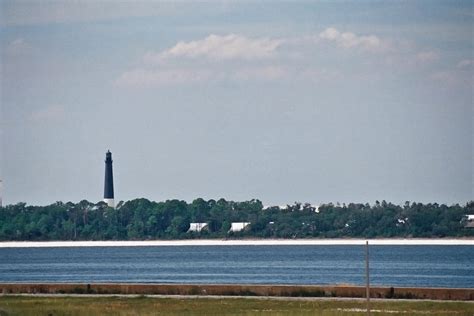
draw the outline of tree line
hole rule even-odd
[[[261,201],[254,199],[242,202],[228,201],[224,199],[214,200],[206,200],[199,198],[190,203],[180,200],[169,200],[162,202],[155,202],[142,198],[119,203],[115,209],[109,207],[103,202],[94,203],[84,200],[77,203],[67,202],[59,202],[46,206],[33,206],[20,203],[0,208],[0,241],[25,240],[136,240],[161,239],[222,238],[364,238],[416,237],[420,238],[439,237],[474,237],[474,228],[465,227],[466,214],[474,214],[474,201],[461,205],[457,204],[449,206],[435,203],[424,204],[407,202],[403,205],[397,205],[383,201],[372,205],[356,203],[344,204],[323,204],[317,207],[307,203],[296,203],[282,207],[264,207]],[[249,226],[241,232],[228,232],[232,222],[251,222]],[[208,228],[200,232],[188,232],[191,222],[208,223]]]

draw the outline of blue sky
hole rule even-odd
[[[252,1],[174,2],[46,1],[1,1],[0,5],[1,69],[1,172],[4,185],[4,203],[48,204],[57,201],[101,200],[103,187],[103,157],[108,148],[113,152],[116,200],[145,197],[156,200],[206,198],[243,200],[258,198],[266,204],[284,204],[296,201],[317,203],[332,202],[414,201],[448,203],[464,203],[473,198],[473,6],[471,1],[315,2],[256,2]]]

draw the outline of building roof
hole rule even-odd
[[[204,229],[208,227],[208,223],[190,223],[190,229],[189,227],[188,232],[192,231],[197,232],[199,232]]]
[[[230,232],[237,232],[241,231],[249,225],[252,224],[249,222],[233,222],[232,224],[231,222],[231,227],[229,231]]]

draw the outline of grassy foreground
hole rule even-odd
[[[164,298],[142,297],[40,297],[0,296],[0,315],[22,315],[26,316],[33,315],[88,315],[92,316],[99,315],[262,315],[323,315],[327,316],[344,315],[365,315],[365,301],[337,300],[301,300],[238,298]],[[378,315],[463,315],[470,316],[474,315],[474,303],[470,302],[416,301],[375,301],[371,302],[373,314]]]

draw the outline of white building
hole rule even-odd
[[[233,222],[232,224],[231,222],[231,227],[229,231],[230,232],[239,232],[243,230],[249,225],[252,224],[249,222]]]
[[[467,227],[474,228],[474,214],[467,214],[469,215],[465,215],[465,227]]]
[[[189,227],[188,232],[200,232],[204,229],[207,229],[208,225],[208,223],[190,223],[190,229]]]

